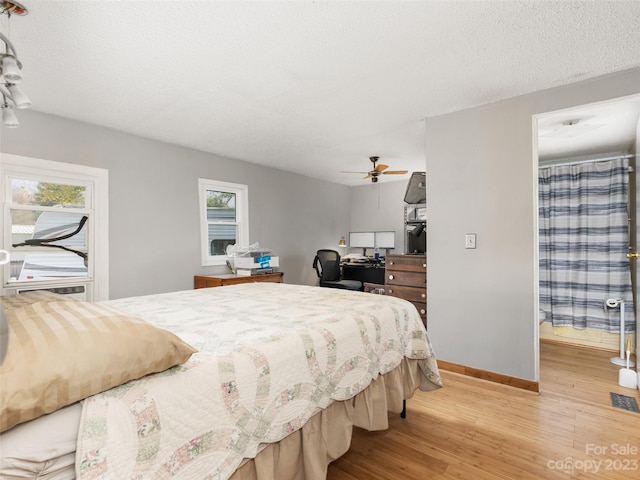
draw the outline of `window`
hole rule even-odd
[[[108,298],[107,203],[108,176],[106,170],[4,154],[0,166],[2,171],[3,211],[3,231],[2,248],[10,252],[10,261],[2,271],[2,288],[5,293],[16,293],[24,290],[43,289],[83,291],[87,300],[104,300]]]
[[[248,228],[248,186],[244,185],[203,179],[199,179],[199,198],[200,202],[202,266],[221,265],[226,263],[226,249],[228,245],[248,246],[249,237]]]

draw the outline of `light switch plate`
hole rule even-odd
[[[466,234],[465,237],[465,248],[468,249],[475,249],[476,247],[476,234]]]

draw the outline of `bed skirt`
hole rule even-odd
[[[350,400],[333,402],[329,407],[313,416],[302,428],[275,444],[264,444],[262,449],[254,459],[246,460],[232,476],[230,480],[307,480],[326,479],[328,464],[343,455],[349,449],[353,425],[372,431],[388,429],[388,412],[401,413],[404,399],[410,398],[422,382],[423,389],[428,386],[416,360],[404,358],[402,363],[389,373],[380,376],[363,391]],[[76,403],[51,414],[18,426],[0,436],[0,477],[4,479],[40,478],[75,479],[74,458],[81,407]]]
[[[364,390],[351,399],[344,401],[337,401],[315,415],[299,430],[289,435],[278,443],[266,445],[254,459],[247,460],[232,476],[229,480],[325,480],[329,464],[347,452],[350,446],[353,426],[372,431],[388,429],[388,412],[400,414],[403,407],[403,400],[410,398],[421,383],[422,374],[417,360],[404,358],[402,363],[395,369],[377,378]]]

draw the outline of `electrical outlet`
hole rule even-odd
[[[468,249],[475,249],[476,247],[476,234],[466,234],[465,237],[465,248]]]

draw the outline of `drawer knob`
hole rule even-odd
[[[392,261],[389,262],[390,265],[394,265],[394,262]]]
[[[390,275],[388,276],[389,280],[393,280],[394,279],[394,275]]]
[[[426,266],[426,263],[421,266],[425,268],[426,268],[427,264]]]
[[[390,289],[388,290],[391,295],[393,292],[393,291],[394,290]]]
[[[422,298],[426,298],[426,294],[424,293],[422,294],[421,295]]]
[[[421,309],[420,312],[421,314],[425,314],[426,312],[426,310],[425,309]]]

